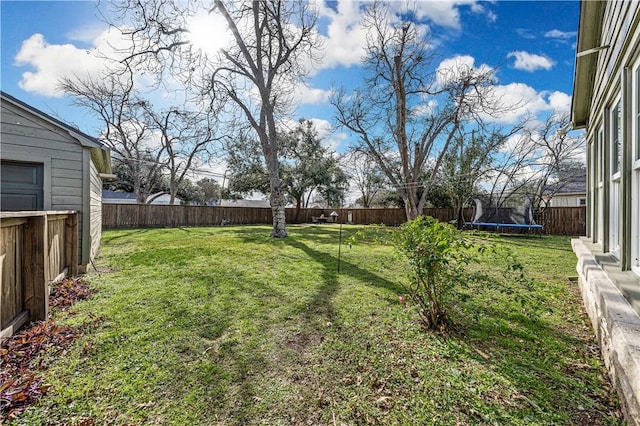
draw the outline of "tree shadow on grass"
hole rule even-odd
[[[494,240],[499,243],[502,238],[507,243],[512,246],[517,247],[535,248],[536,249],[560,251],[566,251],[571,252],[572,250],[569,238],[563,239],[551,236],[542,237],[526,236],[516,236],[502,235]]]
[[[578,319],[559,327],[544,318],[532,319],[519,312],[488,303],[477,309],[476,318],[463,329],[454,333],[449,337],[456,340],[459,347],[467,351],[466,356],[484,365],[490,365],[489,370],[498,374],[515,389],[507,404],[525,418],[529,412],[533,417],[550,423],[567,421],[562,416],[568,416],[571,424],[610,424],[621,416],[617,404],[615,395],[603,373],[598,346],[594,340],[589,325]],[[484,403],[496,403],[489,400]]]
[[[132,229],[127,232],[119,233],[123,231],[115,229],[109,232],[117,232],[121,235],[106,236],[110,234],[102,234],[101,242],[104,244],[108,244],[112,243],[116,240],[128,237],[139,236],[145,234],[149,232],[149,228],[140,228],[136,229]]]
[[[270,321],[259,318],[257,328],[267,335],[274,346],[270,351],[259,353],[254,360],[249,360],[246,366],[239,364],[235,380],[235,386],[243,401],[251,401],[259,395],[256,390],[260,386],[255,382],[262,374],[274,380],[282,380],[284,386],[292,390],[291,398],[307,401],[306,411],[300,412],[297,404],[279,404],[279,414],[271,413],[277,418],[305,418],[315,424],[322,421],[322,399],[317,395],[323,393],[322,386],[325,381],[317,369],[320,348],[328,335],[342,329],[341,318],[334,301],[337,294],[344,290],[345,282],[339,278],[345,276],[371,286],[387,290],[390,295],[404,291],[400,285],[390,281],[347,260],[341,259],[340,274],[337,270],[338,259],[337,254],[329,253],[313,247],[295,236],[280,240],[255,238],[250,234],[239,232],[239,237],[248,236],[247,242],[253,244],[269,244],[275,247],[283,245],[290,247],[305,255],[305,261],[309,263],[309,272],[316,277],[317,283],[308,289],[307,293],[291,306],[287,315],[278,321]],[[333,235],[327,228],[310,237],[319,244],[335,241],[337,246],[337,234]],[[234,413],[234,418],[255,421],[247,413],[255,411],[256,407],[247,402]],[[398,303],[391,295],[388,300],[390,304]],[[307,238],[309,228],[305,228],[303,238]],[[247,375],[242,372],[246,370],[254,373]],[[312,262],[320,268],[311,267]],[[317,242],[319,236],[324,242]],[[291,287],[298,283],[291,281]],[[281,273],[286,275],[286,267]]]

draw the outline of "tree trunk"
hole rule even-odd
[[[286,201],[281,187],[281,183],[278,166],[277,154],[273,150],[264,152],[270,179],[270,204],[272,211],[273,225],[273,229],[270,236],[276,238],[284,238],[288,236],[285,226],[285,211]]]
[[[285,198],[280,190],[274,190],[272,187],[270,198],[270,202],[272,211],[273,223],[273,229],[270,237],[279,238],[283,238],[288,236],[287,232],[285,228]]]
[[[407,188],[406,192],[402,195],[404,203],[407,218],[407,222],[415,219],[422,213],[420,207],[420,203],[418,199],[417,189],[413,188]]]
[[[301,208],[302,200],[302,196],[298,196],[297,198],[296,196],[296,208],[294,220],[294,223],[299,223],[299,217]]]
[[[412,200],[405,198],[404,202],[407,219],[407,221],[410,221],[415,219],[419,216],[420,212],[419,213],[417,207],[415,204]]]
[[[463,203],[459,200],[455,200],[454,206],[456,217],[457,228],[459,229],[463,229],[465,225],[464,211],[464,207]]]

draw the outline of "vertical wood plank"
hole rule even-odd
[[[47,217],[43,215],[41,216],[34,216],[29,218],[24,231],[24,269],[23,273],[25,286],[25,306],[30,312],[32,321],[42,320],[46,319],[48,312],[48,290],[45,276],[45,272],[48,268],[47,254],[48,250],[47,245]]]
[[[71,277],[78,275],[78,214],[76,211],[75,213],[68,215],[65,221],[65,252],[64,254],[65,258],[64,262],[68,269],[68,272]]]
[[[14,310],[16,302],[15,297],[12,293],[12,289],[15,288],[15,281],[16,277],[14,272],[15,264],[14,253],[15,255],[15,227],[4,227],[0,229],[1,234],[0,245],[0,274],[1,278],[0,289],[0,295],[1,299],[0,308],[0,329],[4,328],[15,314]]]

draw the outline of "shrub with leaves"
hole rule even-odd
[[[519,314],[535,321],[542,306],[533,291],[534,281],[527,277],[522,263],[508,247],[500,243],[500,237],[482,232],[461,232],[453,225],[428,217],[419,216],[415,220],[405,223],[398,228],[390,229],[383,225],[371,225],[351,235],[347,240],[350,247],[359,241],[370,240],[393,245],[402,261],[406,261],[410,272],[409,285],[400,282],[407,292],[398,299],[406,308],[417,312],[426,329],[443,331],[459,321],[458,315],[474,320],[478,313],[478,306],[501,295],[516,303]]]
[[[411,284],[407,288],[408,294],[412,301],[417,306],[421,320],[428,329],[444,329],[448,323],[447,308],[455,286],[465,281],[464,266],[471,260],[467,250],[469,244],[463,237],[462,233],[453,226],[430,217],[419,216],[415,220],[405,223],[391,234],[391,239],[396,249],[406,257],[411,268],[412,278]]]

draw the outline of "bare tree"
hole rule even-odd
[[[148,122],[145,106],[146,101],[141,99],[134,88],[134,74],[129,70],[118,73],[111,73],[98,78],[80,78],[76,76],[65,78],[61,83],[61,87],[64,92],[73,96],[73,103],[92,111],[101,121],[104,127],[99,140],[109,147],[114,155],[114,162],[124,166],[133,183],[133,190],[139,203],[144,203],[155,188],[148,183],[158,180],[153,178],[161,172],[162,166],[161,160],[165,152],[165,147],[159,144],[153,144],[152,131]]]
[[[158,133],[164,154],[165,169],[168,174],[168,183],[170,199],[170,204],[174,203],[177,192],[188,173],[193,171],[194,164],[199,161],[207,161],[212,149],[212,142],[221,138],[216,135],[217,125],[215,116],[218,111],[206,110],[200,110],[196,111],[184,105],[179,108],[174,107],[160,111],[155,111],[151,104],[147,102],[144,106],[148,116],[152,130]]]
[[[548,116],[544,123],[529,129],[525,128],[519,133],[513,133],[511,138],[503,146],[499,155],[495,156],[493,170],[489,173],[488,184],[489,189],[488,194],[491,205],[501,207],[517,194],[528,199],[535,211],[543,206],[545,200],[552,197],[567,185],[582,177],[584,166],[581,162],[581,156],[584,152],[584,138],[577,138],[566,132],[569,122],[569,116],[555,113]]]
[[[126,17],[131,29],[125,31],[134,46],[126,61],[136,67],[145,67],[161,77],[170,68],[172,76],[199,85],[213,99],[223,96],[228,98],[234,107],[230,112],[247,120],[259,140],[268,170],[270,183],[270,201],[273,214],[272,237],[285,237],[285,195],[282,188],[278,164],[279,145],[277,135],[277,121],[292,105],[292,92],[307,73],[304,63],[313,58],[315,50],[319,45],[319,39],[315,30],[316,15],[309,2],[300,1],[268,0],[226,2],[214,0],[210,13],[222,17],[232,37],[231,43],[214,54],[194,51],[187,38],[189,31],[187,18],[196,14],[199,1],[150,0],[143,2],[136,0],[123,0],[115,7],[121,20]]]
[[[372,208],[380,192],[387,187],[386,183],[386,179],[380,168],[375,161],[372,161],[367,154],[360,151],[354,151],[342,158],[345,169],[351,177],[351,181],[359,192],[360,196],[358,199],[364,208]]]
[[[545,198],[549,200],[568,185],[580,179],[586,179],[585,165],[578,160],[581,154],[584,154],[585,146],[584,138],[576,138],[567,132],[570,121],[568,114],[551,114],[540,127],[533,140],[540,154],[537,166],[540,170],[540,175],[537,181],[534,204],[537,209],[543,203]]]
[[[308,73],[302,64],[303,56],[311,56],[318,42],[314,28],[316,17],[306,2],[271,0],[264,0],[227,6],[222,0],[215,0],[213,12],[219,12],[225,19],[234,37],[235,45],[221,52],[226,63],[216,68],[211,77],[211,93],[224,93],[238,106],[258,136],[269,174],[270,184],[270,201],[273,218],[272,237],[286,237],[285,212],[286,199],[280,179],[278,155],[280,150],[277,131],[277,117],[292,105],[291,90]],[[257,91],[258,96],[252,97],[243,90],[247,83]]]
[[[365,88],[347,95],[342,89],[332,99],[338,123],[357,135],[359,148],[369,154],[378,164],[391,184],[399,193],[404,201],[407,219],[412,219],[421,213],[426,201],[427,191],[419,190],[433,182],[450,144],[462,124],[471,121],[482,127],[482,117],[502,111],[501,107],[489,90],[494,82],[492,70],[461,65],[448,70],[436,70],[433,62],[434,54],[424,30],[416,24],[411,9],[401,15],[394,15],[387,3],[375,2],[367,8],[363,24],[368,31],[365,64],[368,73],[365,82]],[[438,100],[429,104],[429,100]]]

